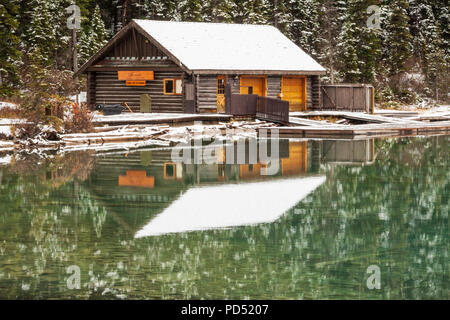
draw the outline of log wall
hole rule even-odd
[[[177,113],[184,112],[183,95],[164,95],[163,90],[163,78],[184,78],[183,72],[179,71],[154,71],[154,80],[147,81],[146,86],[136,87],[126,86],[124,81],[118,81],[117,71],[104,71],[95,73],[95,96],[92,98],[95,104],[121,104],[125,102],[130,106],[133,111],[140,111],[140,94],[149,94],[152,101],[152,112]]]
[[[279,98],[278,96],[281,92],[281,74],[280,76],[274,75],[276,76],[268,76],[267,79],[267,97],[274,98]]]
[[[317,110],[321,109],[322,99],[321,100],[320,81],[320,77],[318,76],[312,76],[311,79],[311,88],[312,94],[311,92],[312,99],[311,104],[312,102],[311,109],[313,110]]]
[[[201,75],[196,77],[196,102],[197,112],[214,112],[217,108],[217,75]]]

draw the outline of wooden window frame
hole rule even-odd
[[[225,93],[225,89],[227,81],[226,76],[224,75],[219,75],[217,76],[216,91],[217,95],[224,95]],[[223,93],[220,93],[219,90],[219,80],[223,80],[224,84],[223,82]]]
[[[163,94],[166,95],[183,95],[183,79],[181,78],[164,78],[163,81]],[[173,81],[173,93],[167,93],[166,90],[166,81],[170,81],[168,80]],[[182,84],[181,83],[182,92],[180,93],[176,93],[176,81],[179,80],[180,80]]]

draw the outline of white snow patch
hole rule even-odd
[[[11,163],[12,157],[11,155],[5,155],[7,156],[0,157],[0,165],[7,165]]]
[[[4,134],[7,137],[11,137],[11,127],[9,126],[0,126],[0,134]]]
[[[313,177],[251,183],[233,184],[210,187],[198,187],[192,188],[182,195],[160,214],[153,219],[142,229],[136,233],[135,238],[173,233],[213,229],[273,222],[280,218],[285,212],[302,200],[310,193],[326,181],[326,176]],[[230,201],[223,201],[223,199],[230,199]]]
[[[0,100],[0,109],[6,108],[7,107],[13,109],[17,109],[17,105],[13,103],[5,102],[1,102]]]
[[[77,96],[78,96],[78,101],[79,103],[83,103],[87,102],[87,92],[81,92],[77,95],[75,95],[69,97],[70,100],[76,102],[77,100]]]

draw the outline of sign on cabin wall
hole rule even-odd
[[[146,86],[146,81],[126,81],[126,86]]]
[[[133,81],[139,81],[154,80],[154,72],[152,71],[118,71],[118,80]]]

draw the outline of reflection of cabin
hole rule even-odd
[[[251,163],[247,153],[243,163],[226,164],[226,153],[221,147],[217,147],[216,159],[225,163],[216,163],[188,164],[172,161],[172,149],[134,152],[127,155],[119,154],[114,154],[96,157],[95,168],[87,181],[83,183],[98,203],[105,207],[115,222],[127,227],[128,231],[133,234],[152,218],[169,206],[184,193],[190,190],[194,185],[207,186],[217,185],[242,181],[276,181],[283,177],[295,178],[311,176],[319,172],[321,163],[339,163],[366,164],[374,160],[373,145],[373,140],[361,141],[296,141],[280,140],[279,151],[279,172],[273,176],[261,176],[261,170],[266,165],[259,162]]]
[[[97,104],[111,104],[127,102],[134,110],[139,108],[141,95],[148,94],[151,99],[151,111],[156,112],[225,112],[224,92],[226,84],[231,84],[232,94],[246,94],[250,93],[289,101],[291,111],[298,111],[316,107],[320,104],[319,75],[325,74],[325,69],[274,27],[265,25],[247,25],[239,24],[176,22],[141,20],[134,20],[119,32],[79,70],[78,74],[87,74],[87,100],[91,107]]]

